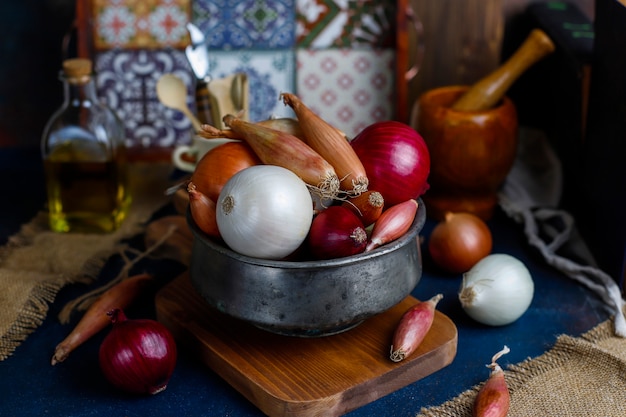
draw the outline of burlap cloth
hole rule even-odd
[[[621,417],[626,416],[626,339],[615,336],[613,320],[608,320],[580,337],[576,338],[565,335],[560,336],[553,347],[542,355],[508,367],[504,372],[511,396],[511,404],[508,417]],[[442,405],[421,410],[417,417],[472,417],[471,407],[482,382]]]
[[[601,299],[613,318],[605,322],[578,338],[562,335],[547,353],[507,368],[506,378],[512,398],[508,417],[563,417],[578,416],[595,417],[626,416],[626,320],[623,313],[624,301],[616,281],[598,268],[590,252],[576,230],[573,216],[558,207],[562,183],[560,163],[543,132],[521,128],[515,163],[499,194],[499,204],[506,214],[522,225],[530,246],[538,249],[547,263],[587,288]],[[421,410],[419,417],[463,417],[472,415],[471,408],[480,384],[439,406]],[[554,227],[554,219],[560,220],[563,227]]]
[[[163,192],[170,183],[171,165],[158,163],[141,163],[131,165],[131,180],[130,187],[133,199],[128,216],[119,230],[110,234],[60,234],[49,231],[46,212],[42,212],[29,222],[0,249],[0,360],[6,359],[43,321],[58,291],[67,284],[92,280],[97,277],[100,270],[108,258],[124,248],[123,240],[141,232],[153,213],[168,201]]]

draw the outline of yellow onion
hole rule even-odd
[[[468,213],[457,213],[447,212],[444,219],[435,226],[431,233],[428,243],[429,254],[436,265],[448,272],[455,273],[462,273],[467,271],[491,252],[493,243],[490,229],[484,221],[475,215]]]

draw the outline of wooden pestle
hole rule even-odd
[[[533,29],[524,42],[508,60],[493,72],[480,80],[470,88],[453,104],[452,109],[459,111],[481,111],[489,109],[499,102],[506,93],[509,88],[524,71],[544,57],[554,51],[555,45],[546,33],[539,29]]]

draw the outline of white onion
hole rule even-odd
[[[499,326],[509,324],[513,322],[523,315],[530,305],[534,294],[534,284],[530,273],[524,264],[513,256],[505,254],[492,254],[487,256],[474,265],[469,271],[464,274],[461,289],[459,293],[459,299],[465,312],[475,320],[481,323],[493,326]]]
[[[229,247],[240,254],[263,259],[280,259],[290,254],[300,246],[307,236],[313,218],[313,205],[309,191],[305,183],[291,171],[285,168],[269,165],[259,165],[243,169],[230,178],[221,191],[217,202],[216,215],[218,227],[221,236]]]

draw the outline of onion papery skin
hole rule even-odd
[[[121,309],[116,309],[108,313],[111,317],[114,326],[104,339],[99,350],[99,361],[102,372],[106,378],[111,384],[124,391],[131,393],[153,395],[165,390],[176,365],[177,350],[175,340],[167,328],[157,321],[148,319],[140,319],[128,320]]]
[[[227,245],[234,251],[247,256],[263,259],[281,259],[292,253],[306,240],[313,217],[313,204],[309,190],[303,180],[286,168],[269,165],[258,165],[243,170],[232,177],[223,188],[217,203],[217,222],[220,235]]]
[[[194,172],[191,177],[191,181],[195,184],[197,190],[206,196],[212,201],[217,201],[220,193],[226,182],[236,173],[251,166],[260,165],[260,160],[249,145],[243,142],[227,142],[212,149],[203,156],[197,164]]]
[[[482,259],[467,272],[463,276],[459,297],[463,310],[473,319],[480,323],[492,326],[502,326],[512,323],[521,317],[528,310],[534,295],[534,283],[527,267],[519,260],[511,255],[498,253],[489,255]]]
[[[312,223],[308,239],[309,250],[315,259],[332,259],[355,255],[361,253],[365,250],[368,240],[367,235],[362,222],[357,215],[347,208],[342,206],[331,206],[316,216]]]
[[[482,259],[491,253],[493,242],[491,231],[485,222],[476,215],[469,213],[458,213],[446,212],[443,220],[434,227],[428,239],[428,247],[429,253],[434,263],[444,270],[451,273],[462,273],[466,272]]]
[[[383,195],[386,208],[410,199],[416,199],[429,189],[428,178],[430,171],[430,155],[425,141],[417,131],[404,123],[393,121],[383,121],[371,124],[358,134],[350,143],[365,168],[369,181],[369,189],[376,190]]]

